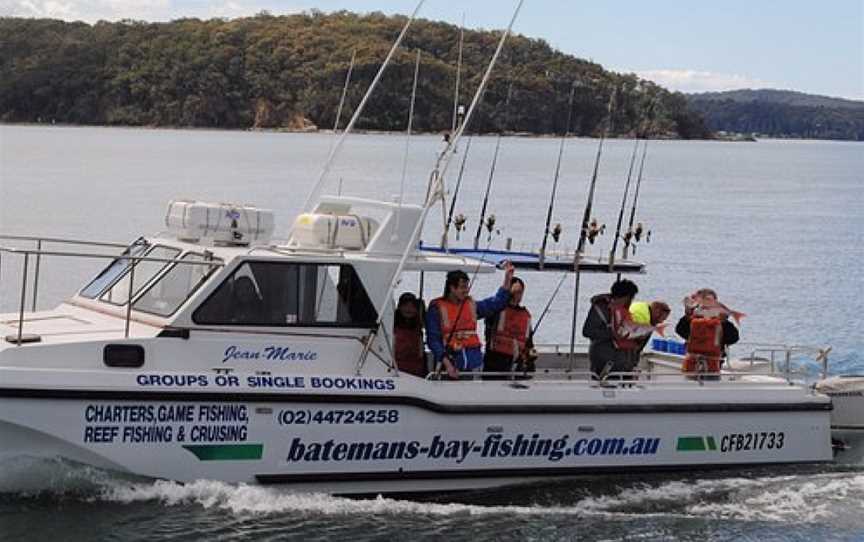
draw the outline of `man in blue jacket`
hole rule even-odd
[[[453,271],[447,274],[444,295],[431,302],[426,317],[427,344],[433,355],[436,365],[442,364],[450,378],[457,379],[460,371],[476,371],[481,369],[483,364],[482,346],[477,330],[477,318],[485,318],[496,314],[505,309],[509,300],[513,267],[510,262],[506,262],[504,268],[505,272],[502,286],[491,298],[475,301],[469,294],[469,277],[464,271]]]

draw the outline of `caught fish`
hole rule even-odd
[[[717,300],[712,296],[701,295],[697,292],[683,299],[685,311],[694,316],[701,318],[727,318],[731,316],[738,324],[747,314],[732,309]]]

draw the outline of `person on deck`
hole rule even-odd
[[[413,293],[405,292],[399,298],[394,316],[394,355],[396,366],[399,371],[425,378],[428,372],[423,342],[423,311],[422,302]]]
[[[522,371],[533,372],[536,358],[531,331],[531,314],[526,308],[520,305],[524,294],[525,286],[524,282],[518,277],[513,277],[511,281],[510,294],[510,301],[504,310],[485,319],[486,349],[484,360],[484,372],[501,372]]]
[[[671,313],[671,309],[668,304],[662,301],[656,301],[648,302],[642,301],[632,302],[629,309],[633,320],[636,324],[656,326],[665,322]]]
[[[636,323],[630,314],[629,308],[639,290],[636,284],[624,278],[612,284],[609,294],[603,294],[593,297],[591,301],[591,308],[583,326],[583,335],[590,340],[589,357],[591,372],[598,376],[614,372],[633,372],[639,360],[640,344],[645,336],[653,332],[655,328],[650,325],[641,325]]]
[[[710,372],[717,372],[728,354],[727,347],[738,342],[740,338],[740,333],[736,326],[729,320],[729,316],[744,315],[730,310],[719,302],[716,291],[708,288],[699,290],[685,300],[685,314],[678,322],[675,329],[677,334],[687,341],[687,355],[685,359],[685,372],[695,372],[696,358],[701,356],[707,359]],[[693,338],[693,330],[694,322],[698,329],[698,337]],[[716,327],[720,327],[720,334],[716,333]]]
[[[513,266],[508,261],[504,267],[505,271],[503,283],[494,296],[483,300],[475,301],[469,294],[469,277],[464,271],[452,271],[447,274],[443,296],[431,301],[426,317],[427,344],[433,355],[436,366],[442,364],[449,377],[454,379],[458,378],[460,371],[474,371],[482,369],[483,361],[480,338],[477,333],[477,319],[494,315],[503,310],[509,301]]]

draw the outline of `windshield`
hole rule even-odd
[[[126,267],[130,268],[121,279],[116,282],[99,298],[103,301],[120,305],[127,303],[129,299],[130,281],[134,279],[133,297],[145,287],[151,279],[168,266],[168,262],[144,261],[139,261],[133,265]],[[145,257],[157,259],[174,259],[182,252],[176,248],[156,245],[145,253]]]
[[[116,259],[85,287],[81,290],[80,295],[89,298],[94,298],[100,295],[107,287],[115,282],[121,275],[127,271],[132,261],[127,258],[121,257]],[[124,256],[140,257],[151,245],[143,238],[139,238],[128,247],[123,253]]]
[[[206,257],[202,254],[188,253],[181,258],[180,263],[173,264],[173,267],[154,283],[149,288],[133,305],[133,309],[161,316],[170,316],[200,287],[218,266],[221,261]],[[213,265],[196,264],[190,262],[213,262]]]

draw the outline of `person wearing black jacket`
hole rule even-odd
[[[625,279],[615,282],[612,286],[609,294],[603,294],[595,296],[591,299],[591,307],[584,323],[582,332],[583,336],[590,340],[589,357],[591,371],[595,376],[610,372],[631,372],[638,361],[638,353],[634,356],[633,352],[621,350],[615,347],[612,325],[612,312],[615,307],[622,305],[628,307],[638,292],[638,287],[631,281]]]

